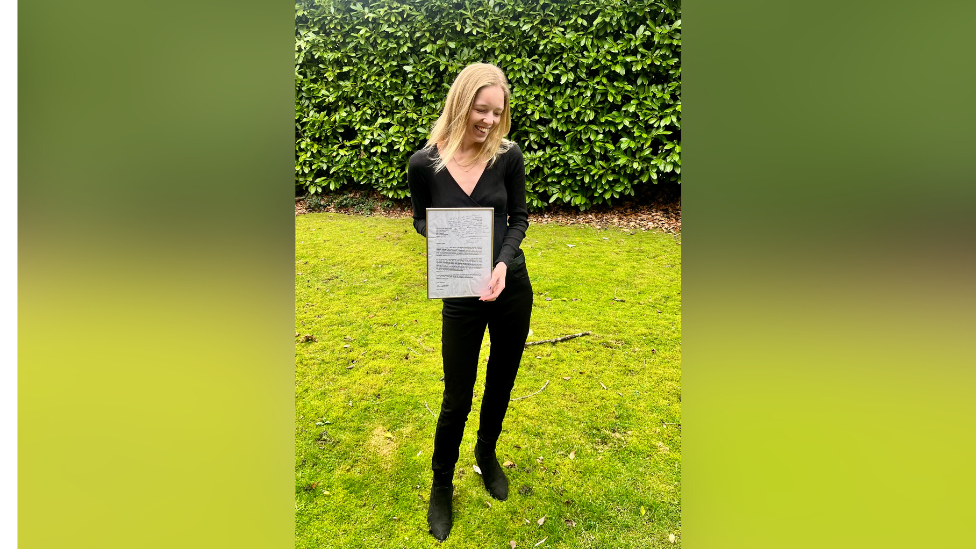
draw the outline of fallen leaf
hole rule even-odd
[[[552,301],[552,298],[551,297],[547,297],[546,296],[545,301]]]
[[[516,449],[521,449],[521,446],[517,444],[516,444],[512,446]]]
[[[645,516],[645,510],[644,506],[641,506],[640,509],[642,517],[644,514]]]
[[[544,538],[535,544],[534,547],[540,545],[547,540],[547,536],[546,538]]]
[[[344,346],[343,344],[343,348],[349,348],[350,346],[349,344],[345,344]]]
[[[353,339],[353,338],[349,336],[345,336],[344,339],[348,341],[352,341]]]
[[[482,474],[482,472],[480,468],[476,465],[474,465],[473,468],[476,473],[480,475]]]
[[[515,463],[509,460],[507,460],[503,463],[503,467],[509,468],[513,468],[517,465]]]
[[[545,521],[546,516],[544,516],[537,521],[538,525],[542,526]]]
[[[571,244],[567,244],[568,247],[575,247],[575,245]]]
[[[516,547],[516,542],[513,540],[509,542],[509,543],[512,549],[515,549]]]
[[[490,502],[489,501],[485,501],[486,504],[488,508],[491,508],[492,507]]]
[[[355,366],[353,365],[351,365],[346,368],[347,369],[351,369]]]
[[[569,455],[569,459],[571,460],[575,459],[575,450],[573,450]]]
[[[674,543],[676,542],[676,536],[673,534],[669,534],[668,538],[669,540],[669,542]]]
[[[567,526],[570,527],[575,527],[576,525],[575,521],[574,521],[571,519],[565,519],[564,521]]]
[[[572,378],[568,377],[563,377],[564,380],[568,381]]]
[[[295,334],[295,337],[299,337],[300,335],[299,331],[298,333],[297,331]]]
[[[537,458],[537,462],[540,464],[542,464],[544,458],[541,456]]]

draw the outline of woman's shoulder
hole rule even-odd
[[[421,168],[432,167],[434,162],[436,161],[436,153],[434,148],[425,147],[413,153],[410,157],[408,163],[410,168]]]
[[[506,140],[503,144],[504,151],[502,152],[501,156],[506,162],[519,161],[523,161],[523,153],[517,142]]]

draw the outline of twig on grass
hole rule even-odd
[[[527,398],[531,396],[533,396],[543,391],[549,383],[548,379],[540,390],[532,394],[525,396],[511,399],[511,401],[515,401]]]
[[[568,335],[552,339],[544,340],[533,342],[528,342],[523,345],[528,346],[537,345],[545,343],[555,343],[591,334],[590,330],[582,333]]]
[[[437,417],[432,410],[431,410],[426,402],[426,401],[424,402],[425,406],[431,414],[432,416],[436,418]]]

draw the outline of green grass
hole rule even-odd
[[[681,264],[680,243],[671,234],[531,224],[522,245],[535,294],[530,342],[591,330],[592,335],[559,343],[527,347],[512,396],[530,395],[549,383],[542,393],[511,403],[498,446],[499,461],[512,460],[517,467],[506,470],[511,488],[507,502],[492,501],[474,470],[473,448],[488,351],[485,337],[475,392],[455,478],[454,525],[450,537],[441,545],[427,533],[426,516],[432,444],[436,421],[424,404],[437,413],[441,399],[440,301],[425,299],[425,240],[414,231],[410,220],[323,213],[296,217],[296,332],[316,338],[308,342],[296,337],[296,548],[388,547],[503,548],[513,539],[521,549],[548,538],[540,547],[680,547],[680,392]]]

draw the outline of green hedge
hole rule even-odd
[[[468,0],[382,0],[359,2],[340,0],[304,0],[296,4],[296,183],[310,193],[359,186],[375,189],[388,198],[408,197],[405,169],[410,155],[423,146],[455,76],[470,62],[489,62],[503,68],[512,89],[512,130],[509,136],[524,150],[528,204],[534,211],[556,200],[585,209],[634,192],[635,186],[680,179],[680,5],[670,1],[634,0]]]

